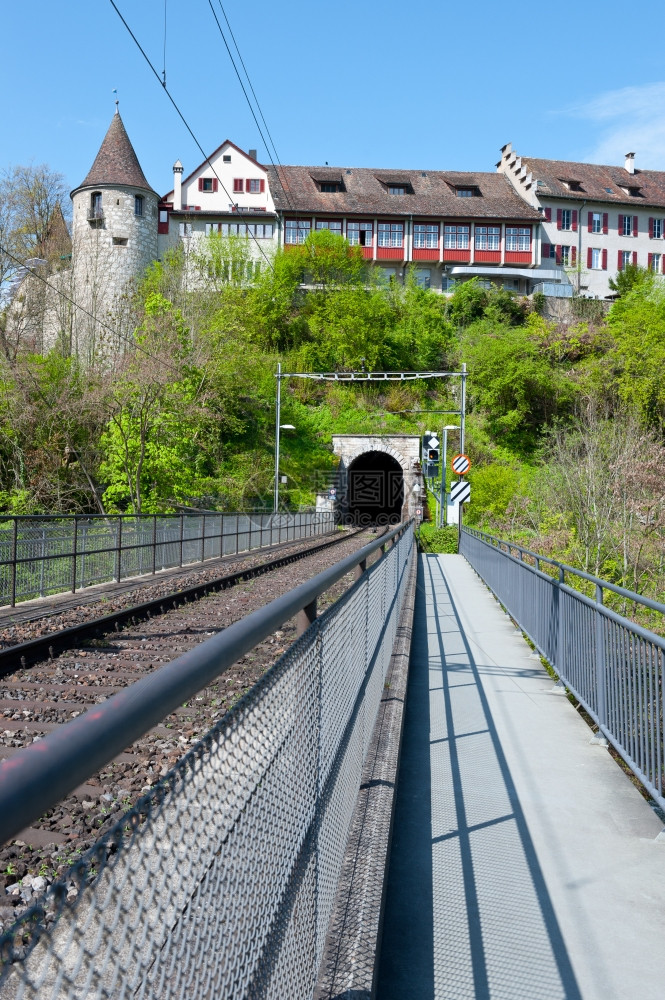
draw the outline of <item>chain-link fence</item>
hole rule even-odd
[[[223,1000],[307,998],[313,995],[362,770],[382,694],[414,550],[412,525],[408,525],[382,557],[333,605],[316,620],[225,718],[58,884],[1,941],[4,970],[0,988],[1,1000],[125,1000],[129,998]]]
[[[0,605],[15,606],[16,602],[68,591],[74,592],[90,585],[122,580],[254,549],[323,534],[334,529],[335,515],[331,511],[275,514],[247,513],[158,515],[78,516],[50,518],[0,516]]]
[[[665,752],[664,723],[665,639],[618,614],[602,602],[605,591],[622,596],[632,604],[642,604],[663,615],[665,606],[560,563],[556,579],[542,569],[541,563],[551,570],[553,561],[473,529],[462,528],[459,549],[597,724],[602,735],[611,743],[661,807],[665,809]],[[595,600],[565,583],[564,576],[581,578],[595,588]]]

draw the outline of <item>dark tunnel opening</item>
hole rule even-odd
[[[383,452],[371,451],[361,455],[352,462],[348,469],[348,513],[353,523],[361,525],[398,523],[402,518],[402,510],[404,503],[404,479],[402,467],[393,457]]]

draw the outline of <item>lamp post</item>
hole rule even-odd
[[[446,479],[447,481],[447,439],[448,431],[455,430],[461,430],[460,426],[456,425],[447,425],[443,427],[443,442],[442,461],[441,484],[440,492],[439,519],[440,520],[439,527],[445,526],[447,522]]]

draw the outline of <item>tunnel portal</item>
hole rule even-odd
[[[355,458],[348,467],[348,512],[353,522],[360,525],[397,523],[401,521],[404,502],[404,475],[400,463],[390,455],[381,451],[368,451]]]

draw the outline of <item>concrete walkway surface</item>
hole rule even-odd
[[[381,1000],[663,1000],[665,996],[665,837],[657,839],[664,825],[602,746],[590,745],[591,731],[552,681],[512,623],[463,557],[424,555],[420,560],[404,737],[376,995]]]

